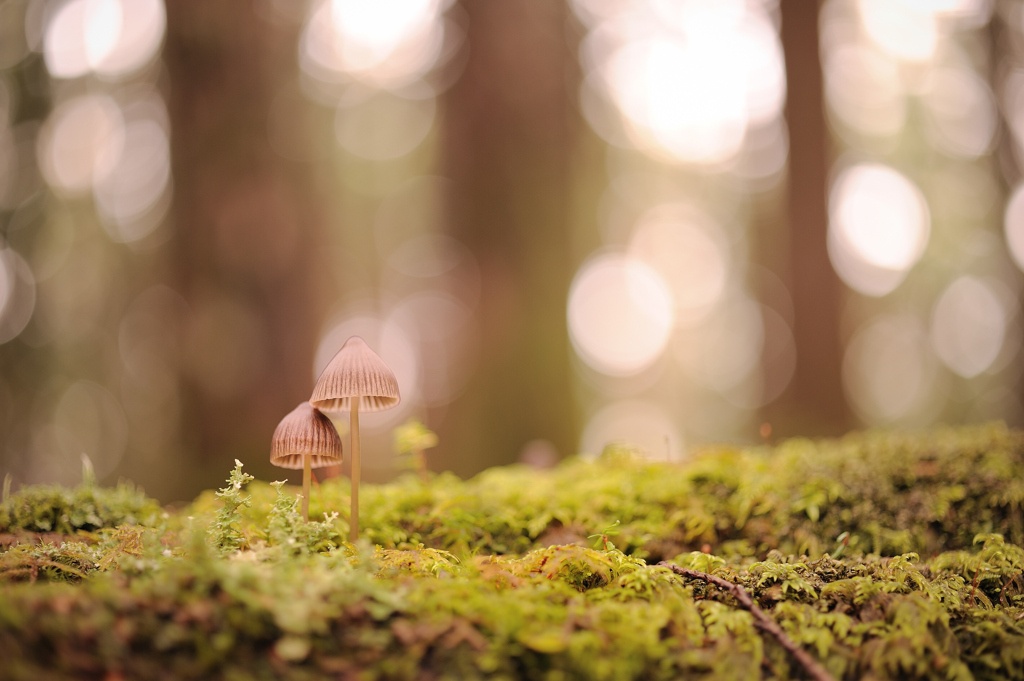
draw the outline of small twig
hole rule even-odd
[[[715,585],[729,592],[754,616],[757,626],[774,636],[780,645],[790,653],[805,669],[810,676],[818,681],[835,681],[834,677],[825,669],[823,665],[786,635],[777,622],[765,613],[754,601],[748,592],[741,586],[710,574],[681,567],[669,562],[659,562],[659,566],[667,567],[677,574],[701,580]]]

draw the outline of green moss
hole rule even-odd
[[[539,472],[520,466],[491,469],[466,482],[445,473],[425,484],[411,475],[387,485],[367,485],[361,488],[361,522],[366,538],[387,548],[432,547],[457,553],[520,553],[569,538],[581,541],[619,522],[614,542],[627,553],[654,560],[704,548],[728,556],[764,555],[771,550],[815,556],[846,551],[890,555],[914,552],[929,556],[944,550],[970,547],[977,533],[999,533],[1015,544],[1024,544],[1024,435],[998,423],[982,426],[911,434],[867,432],[827,441],[791,440],[775,448],[710,448],[683,465],[641,463],[621,456],[589,463],[573,459],[550,471]],[[348,480],[338,478],[325,482],[311,496],[311,518],[330,511],[342,511],[338,530],[347,534]],[[262,522],[275,494],[267,485],[251,485],[256,522]],[[204,497],[192,509],[197,515],[215,507],[213,497]]]
[[[22,531],[46,533],[73,534],[78,531],[90,531],[127,524],[156,525],[163,514],[158,504],[130,483],[124,482],[113,488],[100,488],[88,481],[78,487],[70,489],[55,485],[41,485],[27,486],[8,496],[0,504],[0,533]]]
[[[1024,467],[1022,434],[992,425],[914,435],[870,433],[824,442],[793,441],[774,449],[711,449],[684,466],[652,465],[617,456],[591,464],[574,460],[546,473],[515,467],[491,470],[466,483],[445,475],[364,488],[362,509],[371,543],[345,544],[346,521],[331,512],[348,508],[343,483],[328,481],[312,494],[311,514],[325,520],[306,524],[299,519],[294,489],[252,481],[243,492],[239,469],[219,497],[206,493],[181,514],[163,518],[151,500],[125,490],[26,488],[6,500],[6,528],[43,531],[46,518],[70,518],[59,530],[83,539],[59,544],[14,543],[0,550],[0,679],[321,679],[746,679],[803,677],[785,651],[755,626],[753,617],[719,588],[650,564],[657,557],[741,584],[792,638],[841,679],[1024,679],[1024,555],[1020,501]],[[43,523],[12,521],[9,508]],[[71,524],[82,513],[95,515],[97,522]]]

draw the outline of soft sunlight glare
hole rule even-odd
[[[386,320],[385,324],[394,324],[408,332],[410,338],[415,338],[418,343],[418,354],[426,360],[421,362],[420,395],[423,403],[430,407],[438,407],[449,403],[460,393],[469,377],[467,357],[467,339],[472,337],[473,324],[471,310],[453,295],[440,291],[427,289],[419,291],[408,296],[395,305]]]
[[[24,329],[30,320],[35,309],[36,301],[36,281],[32,270],[26,261],[11,248],[0,249],[0,344],[5,343],[17,337]]]
[[[44,176],[50,185],[66,194],[75,195],[89,191],[95,183],[103,181],[118,163],[124,144],[124,122],[120,107],[110,98],[105,96],[85,95],[67,101],[52,112],[39,139],[39,160]]]
[[[937,356],[951,370],[962,377],[971,378],[983,372],[993,364],[1001,351],[1006,333],[1007,315],[999,297],[988,283],[975,277],[965,276],[954,281],[942,294],[935,307],[932,319],[931,340]]]
[[[721,393],[728,391],[741,383],[758,367],[765,344],[765,328],[760,305],[750,299],[740,298],[723,305],[700,326],[677,335],[673,342],[673,354],[688,376],[701,385]]]
[[[604,254],[591,259],[580,268],[570,288],[567,313],[570,336],[577,353],[591,367],[607,375],[623,376],[636,374],[648,367],[662,355],[674,322],[674,301],[669,287],[653,269],[638,260],[619,254]]]
[[[909,61],[919,62],[929,60],[935,52],[939,38],[939,30],[936,16],[929,8],[908,0],[859,0],[860,13],[866,33],[879,48],[895,57]]]
[[[158,225],[158,220],[141,220],[165,194],[170,181],[170,156],[167,135],[162,126],[155,121],[143,119],[131,122],[125,127],[125,141],[123,150],[111,173],[95,186],[94,195],[100,213],[108,233],[116,242],[135,242],[147,235]]]
[[[648,461],[679,461],[685,457],[684,443],[679,431],[662,407],[649,401],[627,400],[610,403],[591,416],[581,436],[580,448],[581,456],[586,459],[597,458],[608,445],[619,445],[631,448]]]
[[[365,159],[378,161],[398,158],[412,151],[422,143],[430,131],[434,121],[436,109],[435,98],[409,99],[381,91],[356,104],[338,106],[335,121],[335,134],[340,145],[348,152]]]
[[[735,2],[639,3],[612,14],[583,41],[583,62],[589,74],[581,96],[586,113],[600,134],[614,135],[609,127],[597,122],[602,118],[589,94],[592,89],[601,90],[622,115],[629,144],[676,162],[715,164],[732,159],[742,147],[747,127],[770,122],[779,115],[785,98],[785,77],[780,43],[774,26],[760,8]]]
[[[162,0],[71,0],[57,10],[45,28],[43,50],[45,60],[50,73],[57,78],[76,78],[93,71],[104,77],[117,78],[134,72],[150,61],[158,50],[166,28],[166,16]]]
[[[868,295],[882,295],[892,289],[873,286],[855,277],[848,277],[852,272],[844,258],[859,261],[868,267],[903,274],[916,263],[927,245],[930,231],[930,218],[926,202],[917,187],[902,174],[882,164],[860,164],[844,170],[833,185],[830,201],[829,245],[833,263],[841,277],[852,287]],[[893,287],[901,281],[899,276]]]
[[[929,138],[938,149],[954,157],[969,159],[977,158],[990,150],[998,123],[994,98],[988,85],[974,70],[967,68],[943,68],[934,70],[930,75],[922,100],[926,106]]]
[[[924,407],[931,391],[933,376],[933,364],[925,331],[917,320],[908,316],[887,315],[876,318],[857,331],[847,347],[843,367],[844,387],[851,404],[864,421],[873,426],[896,422],[913,416]]]
[[[868,47],[852,44],[845,44],[829,50],[825,57],[825,88],[826,98],[831,110],[842,123],[865,135],[884,136],[896,135],[902,128],[906,117],[906,98],[897,62]]]
[[[1024,184],[1020,184],[1014,191],[1006,207],[1004,219],[1004,228],[1007,244],[1011,255],[1018,268],[1024,270]]]
[[[652,267],[670,287],[675,300],[677,323],[692,324],[705,317],[719,300],[725,288],[729,273],[729,251],[721,228],[707,216],[684,204],[663,204],[652,209],[642,216],[635,227],[629,247],[629,254]]]
[[[303,36],[300,50],[306,67],[320,77],[329,78],[331,73],[352,75],[364,81],[384,86],[401,85],[427,72],[440,57],[444,31],[440,17],[446,6],[437,0],[329,0],[315,5]]]

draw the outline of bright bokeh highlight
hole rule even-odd
[[[882,315],[867,323],[855,333],[846,349],[843,366],[844,387],[851,405],[864,421],[870,424],[887,424],[905,421],[913,417],[926,408],[934,377],[933,360],[929,349],[927,333],[915,318],[905,315]]]
[[[729,250],[721,228],[707,216],[685,204],[663,204],[652,209],[643,215],[635,226],[629,247],[629,254],[653,268],[671,289],[676,306],[676,319],[679,324],[693,324],[707,316],[723,295],[729,276]]]
[[[577,273],[570,288],[567,311],[569,332],[574,348],[587,365],[604,374],[615,376],[625,376],[639,373],[653,364],[663,353],[673,327],[675,303],[669,286],[652,268],[636,259],[617,253],[600,255],[586,262]]]
[[[440,58],[444,35],[444,26],[440,18],[447,5],[439,0],[376,0],[370,3],[359,0],[323,0],[314,5],[301,41],[300,56],[303,68],[320,80],[332,81],[347,76],[381,87],[397,87],[408,83],[427,73]]]
[[[162,0],[71,0],[57,9],[45,28],[43,50],[47,68],[54,77],[67,79],[76,78],[92,71],[105,78],[119,78],[138,70],[152,60],[160,47],[166,28],[166,16]]]
[[[39,138],[39,162],[45,178],[53,188],[68,195],[79,195],[88,191],[101,182],[114,170],[121,156],[125,141],[124,119],[119,106],[109,96],[85,95],[64,102],[53,111]]]
[[[587,88],[596,89],[621,116],[625,137],[626,143],[669,160],[686,163],[716,164],[734,158],[742,147],[748,127],[769,122],[779,115],[785,98],[785,74],[778,35],[763,7],[733,0],[668,2],[654,1],[610,6],[591,0],[577,0],[577,12],[594,28],[582,47],[584,66],[588,73],[584,94],[584,109],[598,133],[613,138],[593,107],[587,105]]]
[[[971,378],[982,373],[995,362],[1003,346],[1008,322],[1007,313],[999,296],[990,283],[976,277],[966,276],[954,281],[942,294],[935,306],[932,318],[931,339],[936,354],[947,367],[962,377]]]
[[[841,278],[851,287],[866,295],[881,296],[893,290],[922,255],[928,242],[930,231],[930,217],[926,202],[917,187],[901,173],[881,164],[860,164],[844,170],[833,185],[830,201],[829,250],[832,262]]]
[[[1011,255],[1018,268],[1024,270],[1024,183],[1016,188],[1007,204],[1004,217],[1004,231],[1007,244]]]

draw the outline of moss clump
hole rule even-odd
[[[519,557],[478,557],[462,560],[432,549],[357,551],[350,547],[319,553],[281,554],[268,548],[242,551],[227,559],[207,549],[204,541],[191,541],[184,554],[157,561],[150,568],[97,571],[78,584],[23,584],[4,587],[0,618],[0,679],[121,677],[127,679],[257,678],[302,679],[357,675],[369,679],[485,678],[562,679],[790,678],[802,675],[775,641],[760,634],[749,612],[738,609],[728,594],[616,551],[554,546]],[[753,564],[699,554],[679,556],[679,563],[712,569],[715,574],[745,586],[789,635],[823,663],[836,678],[923,679],[1024,678],[1024,587],[971,579],[963,574],[966,563],[948,552],[924,563],[915,555],[837,560],[778,555]],[[992,535],[978,550],[965,553],[971,559],[1020,571],[1019,549]]]
[[[378,546],[344,544],[345,520],[332,514],[308,525],[299,519],[295,496],[280,484],[248,483],[237,467],[219,498],[207,492],[181,515],[116,522],[112,512],[79,541],[0,547],[0,680],[86,678],[161,679],[552,679],[800,679],[804,674],[773,638],[765,636],[729,593],[649,563],[662,558],[743,585],[784,631],[839,679],[1024,679],[1024,554],[1019,490],[1024,476],[1022,434],[992,425],[909,436],[871,433],[820,443],[793,441],[774,449],[711,449],[684,466],[654,465],[612,456],[591,464],[573,461],[543,474],[518,467],[492,470],[464,483],[446,475],[368,487],[365,494],[366,532]],[[311,512],[348,507],[341,485],[328,483],[312,495]],[[31,488],[19,492],[30,510],[33,498],[49,509],[51,495]],[[105,490],[57,490],[88,504]]]
[[[774,448],[711,448],[680,465],[646,463],[620,456],[607,456],[593,463],[573,459],[548,472],[517,466],[491,469],[466,482],[444,473],[425,483],[410,475],[388,485],[366,485],[361,490],[363,532],[372,542],[391,549],[424,546],[460,553],[518,554],[553,543],[581,542],[619,522],[614,541],[624,552],[654,561],[701,548],[726,556],[763,556],[770,550],[815,556],[846,551],[896,555],[912,552],[927,556],[946,550],[970,547],[977,533],[1000,533],[1013,543],[1024,545],[1024,435],[999,424],[916,433],[866,432],[826,441],[790,440]],[[332,479],[311,494],[310,517],[348,508],[348,480]],[[264,522],[275,494],[267,484],[251,484],[255,522]],[[218,502],[207,494],[189,512],[196,515],[213,511]],[[348,532],[344,514],[338,531]]]
[[[71,535],[79,531],[93,531],[125,524],[153,526],[159,522],[163,513],[157,502],[128,482],[120,483],[115,488],[103,488],[87,482],[72,490],[58,485],[38,485],[25,487],[10,495],[0,503],[0,533],[14,533],[20,531]]]

